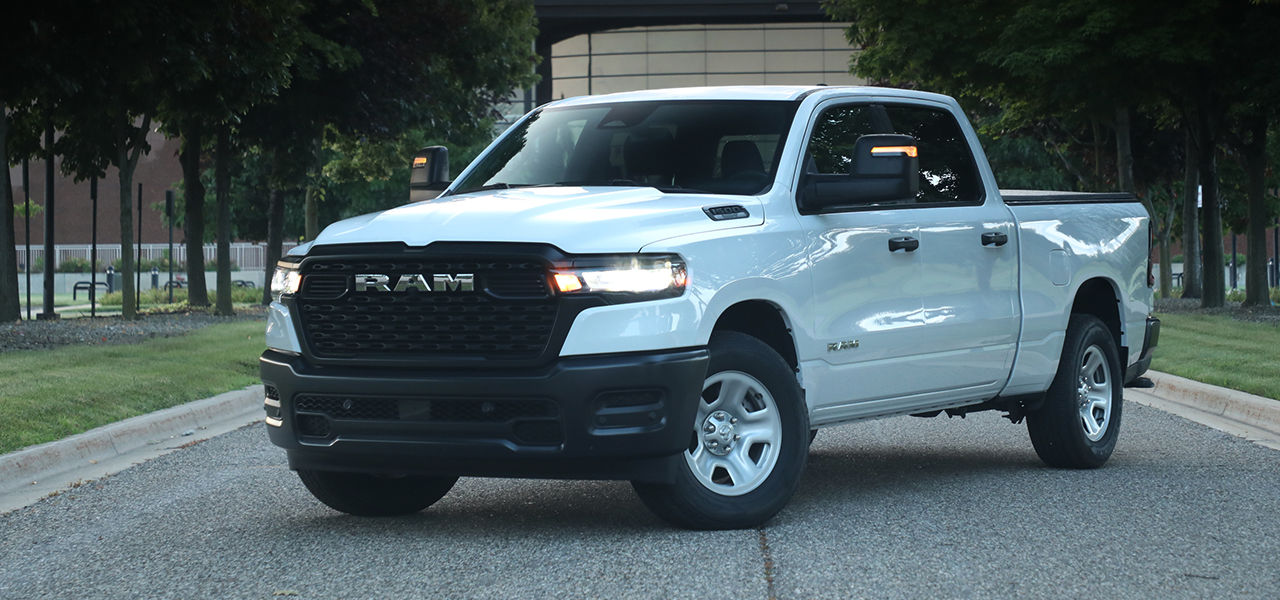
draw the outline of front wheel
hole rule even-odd
[[[1066,468],[1098,468],[1106,462],[1115,448],[1121,420],[1123,393],[1120,361],[1115,339],[1104,323],[1092,315],[1073,314],[1070,319],[1057,373],[1045,397],[1043,407],[1027,415],[1028,431],[1037,455],[1048,466]]]
[[[386,476],[369,474],[311,470],[298,470],[298,476],[313,496],[331,508],[351,515],[376,517],[405,515],[418,512],[440,500],[456,483],[458,477],[398,476]]]
[[[661,517],[678,526],[696,529],[735,529],[759,526],[783,508],[794,492],[806,462],[809,434],[808,417],[794,373],[777,352],[756,338],[737,332],[720,332],[711,337],[709,367],[690,432],[689,448],[676,457],[676,481],[672,484],[632,483],[643,503]]]

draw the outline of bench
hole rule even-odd
[[[236,287],[252,288],[256,288],[255,282],[248,280],[234,280],[232,284]]]

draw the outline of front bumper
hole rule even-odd
[[[1132,382],[1143,375],[1149,368],[1153,358],[1154,350],[1158,344],[1160,328],[1160,319],[1153,317],[1147,317],[1142,354],[1137,361],[1126,368],[1125,384]]]
[[[267,390],[266,410],[270,441],[287,450],[290,468],[362,472],[669,481],[672,474],[670,457],[687,448],[708,358],[706,348],[675,351],[563,358],[542,369],[511,371],[431,371],[392,369],[313,367],[304,358],[269,350],[260,357],[260,373]]]

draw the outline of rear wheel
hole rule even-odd
[[[737,332],[720,332],[714,335],[709,346],[711,358],[694,422],[690,424],[690,446],[676,458],[676,481],[672,484],[632,483],[641,499],[654,512],[675,525],[695,529],[732,529],[759,526],[778,512],[792,496],[806,461],[809,432],[808,418],[793,371],[773,349],[756,338]]]
[[[1092,315],[1074,314],[1070,320],[1057,373],[1040,409],[1029,414],[1027,420],[1030,437],[1038,456],[1049,466],[1069,468],[1094,468],[1103,466],[1115,448],[1121,420],[1123,393],[1119,355],[1114,338],[1104,323]]]
[[[313,470],[299,470],[298,475],[312,495],[329,507],[344,513],[360,516],[393,516],[417,513],[444,497],[457,481],[458,477],[392,476]]]

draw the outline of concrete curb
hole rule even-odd
[[[170,440],[192,441],[207,438],[190,432],[211,429],[237,422],[241,425],[261,416],[263,392],[261,384],[128,419],[66,438],[23,449],[0,457],[0,494],[9,494],[38,481],[54,478],[87,465],[103,463]]]
[[[1145,375],[1156,383],[1155,394],[1167,400],[1218,416],[1245,424],[1280,435],[1280,400],[1272,399],[1212,385],[1161,372],[1150,371]]]
[[[1150,371],[1145,374],[1156,384],[1154,388],[1145,389],[1131,388],[1125,390],[1125,399],[1155,408],[1273,449],[1280,450],[1280,401],[1220,387],[1164,373]]]

